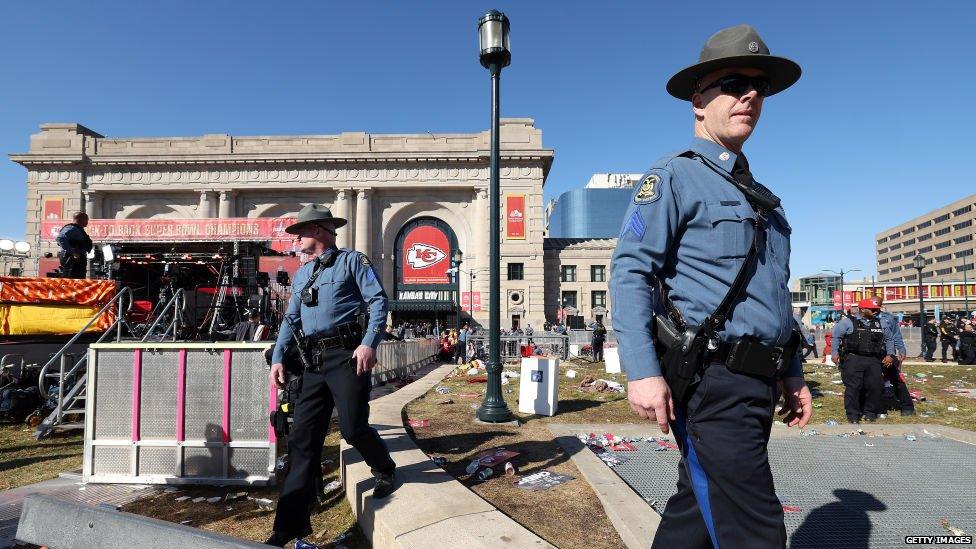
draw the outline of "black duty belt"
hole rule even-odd
[[[338,336],[325,336],[321,337],[313,336],[309,336],[309,344],[311,348],[321,351],[329,350],[334,348],[343,347],[342,337]]]
[[[717,350],[709,352],[706,357],[706,368],[709,363],[718,362],[724,364],[732,372],[768,378],[773,378],[777,376],[780,366],[784,369],[790,365],[786,362],[792,358],[783,355],[796,349],[786,350],[782,347],[775,347],[761,344],[757,341],[744,339],[736,342],[721,341]],[[739,357],[730,357],[738,345]]]

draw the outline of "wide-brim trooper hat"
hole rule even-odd
[[[763,71],[771,84],[770,95],[780,92],[794,84],[801,76],[801,68],[797,63],[787,58],[770,55],[768,48],[755,29],[751,25],[743,24],[721,30],[710,37],[702,49],[698,63],[681,70],[669,79],[666,88],[669,94],[679,99],[690,101],[696,90],[700,79],[712,72],[723,68],[742,67],[756,68]]]
[[[346,219],[333,216],[329,208],[316,204],[310,204],[302,209],[299,213],[297,220],[294,224],[288,226],[285,230],[288,233],[297,235],[301,228],[310,224],[327,222],[332,224],[333,228],[337,229],[347,224]]]

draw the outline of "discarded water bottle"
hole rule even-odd
[[[483,481],[486,480],[492,476],[493,472],[494,471],[490,468],[486,468],[484,469],[478,473],[478,479]]]
[[[480,461],[476,460],[472,460],[466,468],[467,474],[471,475],[475,473],[480,467]]]

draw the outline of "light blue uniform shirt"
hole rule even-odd
[[[907,355],[907,351],[897,319],[888,312],[882,311],[878,314],[886,334],[891,333],[894,348],[899,354]]]
[[[371,265],[364,254],[351,250],[333,248],[322,255],[323,259],[330,254],[336,254],[335,262],[322,270],[312,287],[318,289],[318,304],[313,307],[302,305],[300,295],[317,265],[317,260],[310,261],[301,267],[295,274],[288,307],[285,315],[308,336],[318,335],[328,337],[335,335],[336,327],[355,321],[361,306],[365,301],[369,310],[369,323],[361,344],[375,348],[383,341],[388,307],[388,298]],[[285,345],[292,341],[292,330],[287,321],[282,321],[272,359],[273,363],[282,363]]]
[[[884,338],[885,354],[894,356],[896,351],[895,340],[895,332],[900,332],[897,328],[896,324],[890,321],[894,319],[887,313],[880,313],[879,318]],[[845,316],[835,324],[832,334],[834,345],[836,349],[840,349],[840,343],[844,337],[853,333],[854,327],[849,317]],[[861,326],[868,326],[870,322],[862,317],[857,318]],[[883,315],[887,315],[890,317],[887,322]],[[834,350],[832,354],[838,354]],[[904,345],[902,341],[902,349]]]
[[[662,375],[659,360],[652,341],[652,316],[664,311],[654,279],[661,279],[669,290],[670,298],[687,323],[699,324],[718,307],[734,280],[753,241],[753,220],[757,216],[743,194],[721,175],[697,160],[671,155],[657,162],[644,177],[642,183],[652,176],[652,190],[638,183],[626,215],[611,266],[610,292],[614,304],[613,325],[619,345],[620,360],[630,380]],[[781,207],[769,215],[765,237],[761,238],[756,267],[719,336],[725,341],[733,341],[747,335],[755,336],[765,345],[782,346],[789,340],[793,327],[791,294],[788,288],[791,229]],[[713,142],[696,138],[689,148],[704,157],[716,168],[730,177],[737,155]],[[787,368],[787,377],[802,377],[802,365],[797,353]]]

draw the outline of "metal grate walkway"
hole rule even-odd
[[[770,439],[769,456],[779,499],[792,510],[784,515],[791,549],[855,549],[904,547],[905,535],[949,535],[940,524],[941,519],[969,534],[976,534],[976,446],[941,438],[918,437],[914,442],[897,436],[841,438],[837,436],[820,435],[798,438]],[[637,451],[613,453],[629,460],[614,467],[616,473],[660,513],[676,490],[678,450],[654,451],[655,443],[637,443]]]

